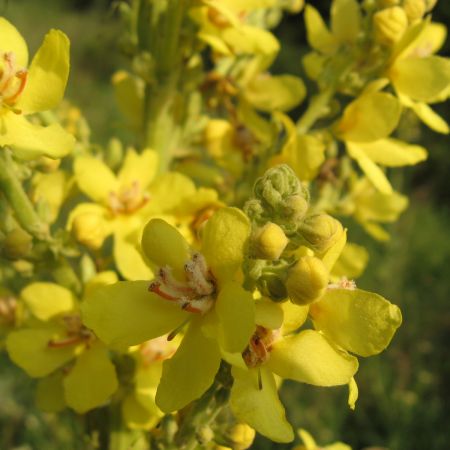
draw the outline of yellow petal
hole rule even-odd
[[[389,195],[393,193],[392,187],[388,179],[380,167],[379,167],[365,154],[364,150],[360,146],[360,144],[358,144],[347,142],[347,150],[350,156],[356,160],[361,169],[367,177],[380,192],[384,194]]]
[[[234,381],[231,391],[230,404],[232,411],[238,420],[248,424],[258,432],[270,439],[276,442],[291,442],[294,438],[293,429],[286,419],[284,408],[278,396],[276,383],[273,375],[264,366],[258,369],[246,370],[234,368],[232,370]],[[261,389],[259,389],[258,382],[258,370],[260,370],[261,382]]]
[[[179,280],[183,280],[184,274],[184,265],[190,258],[190,248],[185,239],[177,229],[161,219],[157,218],[151,220],[145,227],[143,232],[141,241],[142,249],[146,257],[158,267],[169,266]]]
[[[327,338],[316,331],[306,330],[294,335],[288,336],[274,343],[266,366],[280,377],[318,386],[333,386],[347,384],[358,369],[358,362],[356,358],[340,350],[330,342]]]
[[[284,316],[283,319],[282,331],[282,335],[286,335],[295,331],[301,327],[305,322],[308,316],[309,306],[305,306],[297,305],[289,301],[286,301],[281,304]]]
[[[58,371],[40,380],[38,380],[35,397],[37,406],[44,412],[55,413],[64,409],[66,405],[65,403],[63,385],[63,371]]]
[[[215,311],[218,317],[220,324],[220,339],[221,345],[225,351],[232,352],[242,352],[247,345],[255,329],[255,307],[253,298],[251,293],[245,290],[237,282],[227,282],[221,288],[217,299],[215,303]]]
[[[25,159],[33,159],[42,155],[52,158],[62,158],[72,151],[75,141],[75,139],[57,123],[45,127],[30,123],[24,116],[16,114],[12,112],[7,112],[0,115],[0,146],[11,146],[15,154],[19,157]]]
[[[358,36],[360,29],[361,15],[360,6],[356,0],[333,0],[331,8],[331,30],[336,39],[342,42],[350,43],[355,41]]]
[[[60,314],[73,310],[75,306],[75,300],[72,292],[65,288],[53,283],[41,282],[37,282],[29,285],[21,291],[21,296],[32,313],[39,319],[43,321],[46,321]]]
[[[255,302],[255,323],[266,328],[271,329],[277,329],[281,327],[283,323],[284,313],[282,306],[270,300],[266,299],[262,299]]]
[[[372,92],[361,96],[352,102],[345,108],[343,116],[335,129],[339,138],[346,141],[361,142],[369,142],[387,137],[396,127],[400,118],[401,108],[401,104],[393,95],[382,92]]]
[[[407,97],[403,96],[400,96],[401,101],[406,106],[412,109],[422,122],[426,124],[430,128],[435,131],[444,134],[448,134],[450,130],[449,126],[445,120],[440,116],[429,106],[425,103],[421,102],[414,102]]]
[[[17,66],[22,69],[27,67],[28,63],[28,51],[27,46],[25,41],[21,35],[15,27],[8,21],[4,18],[0,16],[0,37],[1,35],[0,53],[7,52],[13,52],[16,62]]]
[[[417,57],[398,60],[390,70],[389,75],[396,90],[400,93],[414,100],[428,103],[445,100],[448,95],[450,82],[450,59],[436,56],[431,56],[424,58]],[[445,98],[440,98],[443,94]]]
[[[107,204],[111,193],[117,193],[119,190],[119,184],[117,179],[113,172],[109,169],[107,165],[98,159],[91,156],[82,156],[75,159],[74,166],[74,170],[77,183],[81,191],[96,202]]]
[[[211,269],[213,274],[220,282],[232,278],[240,267],[243,261],[245,248],[250,232],[250,224],[248,218],[238,208],[227,207],[219,210],[209,219],[205,226],[202,238],[202,253]]]
[[[350,279],[357,278],[362,274],[367,264],[369,257],[367,250],[362,246],[352,243],[347,242],[340,256],[332,270],[332,275],[334,279],[339,279],[343,277],[346,277]]]
[[[97,342],[85,350],[77,359],[75,364],[63,381],[66,404],[77,412],[82,414],[105,403],[118,387],[118,383],[115,368],[110,359],[107,349],[99,342]]]
[[[305,22],[307,34],[307,39],[310,46],[314,49],[325,54],[333,54],[337,49],[337,43],[333,35],[331,34],[317,9],[307,3],[305,10]]]
[[[149,282],[141,281],[128,281],[106,286],[96,289],[86,297],[82,305],[83,318],[86,325],[93,330],[102,341],[109,345],[122,349],[168,333],[173,330],[190,317],[189,313],[184,312],[177,306],[148,291]]]
[[[271,112],[276,110],[283,111],[288,111],[295,107],[302,102],[306,94],[306,88],[303,82],[300,78],[294,76],[288,75],[271,76],[266,74],[261,74],[250,82],[246,87],[244,91],[245,98],[257,109],[262,111]]]
[[[215,340],[205,337],[202,332],[200,324],[201,318],[193,320],[180,346],[174,356],[163,363],[163,371],[161,381],[158,388],[156,396],[156,402],[163,412],[172,412],[180,409],[199,397],[210,387],[219,368],[221,357],[219,348]]]
[[[151,187],[150,194],[150,199],[146,211],[159,214],[170,213],[178,207],[182,206],[184,200],[190,196],[195,195],[196,189],[194,184],[191,179],[177,172],[166,172],[155,180]]]
[[[309,309],[316,328],[339,345],[349,351],[362,356],[369,356],[379,353],[387,347],[396,330],[400,326],[402,319],[399,308],[380,296],[376,294],[357,289],[329,289],[319,302]]]
[[[156,173],[158,166],[158,157],[157,153],[151,150],[147,149],[140,154],[139,154],[132,148],[128,149],[121,169],[118,175],[119,185],[128,189],[133,183],[138,183],[140,189],[142,190],[146,189],[153,179]]]
[[[70,64],[69,59],[69,40],[65,34],[58,30],[51,30],[45,37],[43,42],[34,57],[30,66],[26,85],[15,106],[20,109],[25,113],[30,113],[48,110],[56,107],[63,97],[69,73],[69,68]]]
[[[146,264],[140,251],[140,247],[138,241],[132,238],[132,236],[128,239],[127,237],[116,234],[114,241],[114,258],[118,270],[123,277],[128,280],[151,280],[154,276],[152,271],[147,264]]]
[[[62,366],[73,358],[76,350],[75,346],[70,346],[62,348],[49,348],[48,344],[51,339],[57,337],[65,336],[65,329],[54,327],[36,329],[24,329],[12,332],[7,336],[6,347],[10,357],[13,362],[26,371],[29,376],[34,377],[42,377],[48,375],[58,368]]]
[[[389,167],[398,167],[408,165],[414,165],[426,159],[427,157],[427,152],[425,148],[417,145],[411,145],[397,139],[388,138],[368,143],[358,143],[357,148],[359,149],[375,163]],[[350,147],[356,147],[352,144],[349,144]]]
[[[354,410],[355,408],[356,402],[358,398],[358,387],[356,382],[354,378],[352,378],[349,383],[349,387],[348,404],[350,408],[350,409]]]
[[[253,55],[257,54],[275,56],[278,51],[279,51],[280,45],[274,35],[268,31],[254,26],[246,25],[242,25],[238,28],[230,27],[224,29],[221,34],[223,40],[232,50],[236,54],[249,54]]]
[[[376,191],[368,180],[363,179],[358,185],[358,190],[355,194],[355,199],[356,207],[355,216],[359,221],[364,222],[374,221],[381,222],[392,222],[396,221],[400,213],[407,207],[408,202],[408,198],[394,191],[390,196],[377,191]]]
[[[287,116],[282,114],[276,114],[276,119],[280,121],[285,128],[287,135],[286,140],[282,149],[282,157],[286,162],[296,173],[302,181],[308,181],[314,179],[317,175],[321,166],[325,159],[325,145],[323,141],[317,137],[312,135],[299,135],[295,126],[291,119]]]

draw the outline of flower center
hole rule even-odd
[[[85,326],[83,324],[79,314],[70,314],[62,317],[62,322],[66,330],[66,336],[59,339],[53,339],[49,340],[48,345],[49,348],[64,348],[76,344],[85,343],[89,347],[96,338],[93,332]]]
[[[156,279],[149,285],[149,291],[154,292],[164,299],[178,303],[182,309],[190,312],[203,314],[210,310],[213,304],[216,287],[215,280],[209,269],[203,256],[199,253],[194,253],[189,261],[184,266],[185,280],[180,282],[173,276],[171,268],[167,266],[160,268]]]
[[[14,53],[10,52],[5,52],[0,55],[0,105],[9,108],[15,103],[25,87],[28,73],[26,69],[18,68],[15,59]]]
[[[276,341],[279,335],[279,330],[273,330],[265,328],[261,326],[257,326],[255,333],[253,334],[247,347],[242,354],[242,356],[248,368],[254,368],[259,366],[266,362],[269,358],[273,343]]]
[[[133,213],[144,206],[148,202],[150,198],[149,194],[145,192],[141,189],[139,181],[135,180],[131,185],[117,192],[109,192],[108,204],[110,209],[114,215],[123,214],[129,214]]]

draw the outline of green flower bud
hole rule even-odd
[[[300,226],[298,232],[301,238],[301,243],[303,243],[310,248],[316,253],[320,255],[327,251],[340,237],[343,231],[342,225],[339,221],[327,214],[318,214],[307,217]]]
[[[298,260],[296,264],[290,269],[286,282],[286,286],[289,297],[293,303],[300,305],[307,305],[320,298],[325,292],[328,283],[329,275],[328,270],[320,259],[312,256],[304,256]]]
[[[285,233],[290,234],[296,231],[301,220],[304,216],[308,208],[309,193],[302,185],[297,177],[290,167],[286,165],[278,165],[268,170],[263,177],[259,178],[255,183],[254,190],[254,199],[250,200],[245,206],[245,212],[253,221],[260,225],[270,222],[275,223],[281,227]]]
[[[279,258],[288,243],[288,239],[285,235],[281,227],[271,222],[269,222],[262,228],[256,231],[253,241],[253,245],[254,257],[262,259],[275,260]]]
[[[373,23],[375,31],[375,39],[381,44],[390,46],[400,40],[404,33],[408,25],[408,18],[404,9],[398,6],[394,6],[381,10],[374,14],[373,19]]]
[[[3,243],[3,252],[6,257],[10,259],[20,259],[28,255],[32,248],[32,236],[21,228],[17,228],[7,234]]]
[[[426,4],[425,0],[403,0],[403,8],[407,16],[410,23],[416,22],[416,21],[421,19],[425,13],[427,8],[427,4]]]
[[[99,215],[91,213],[84,213],[75,217],[72,224],[72,232],[76,240],[87,247],[95,250],[96,249],[100,248],[107,234],[103,220]]]

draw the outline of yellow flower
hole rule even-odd
[[[189,321],[189,326],[175,355],[164,363],[162,377],[156,396],[157,405],[165,412],[178,410],[203,394],[212,383],[218,370],[223,352],[237,353],[243,350],[254,330],[254,303],[251,293],[244,290],[237,281],[244,255],[244,250],[250,231],[250,225],[246,216],[238,209],[229,207],[218,210],[206,223],[202,232],[201,249],[198,253],[192,249],[177,229],[160,219],[153,219],[147,225],[142,236],[142,247],[146,256],[157,268],[157,278],[151,283],[143,281],[122,282],[96,290],[83,306],[84,317],[87,323],[104,342],[115,347],[123,348],[179,330]]]
[[[273,2],[272,0],[260,1],[245,0],[241,2],[236,2],[233,0],[202,0],[203,6],[191,8],[191,16],[195,22],[199,25],[198,38],[210,46],[215,51],[220,54],[228,56],[234,54],[258,54],[273,58],[279,49],[279,44],[275,37],[269,32],[261,28],[247,24],[245,20],[246,14],[252,10],[263,7]]]
[[[434,112],[428,104],[445,101],[450,93],[450,58],[433,55],[444,43],[446,35],[446,29],[444,25],[426,20],[411,26],[394,48],[385,74],[389,79],[403,105],[412,109],[415,113],[424,123],[435,131],[446,134],[450,131],[444,119]]]
[[[14,150],[15,154],[23,158],[34,158],[41,155],[57,158],[63,157],[70,152],[74,144],[74,139],[59,125],[55,124],[45,127],[32,124],[26,120],[25,115],[54,108],[62,99],[69,72],[69,41],[66,35],[58,30],[52,30],[46,35],[28,70],[28,51],[26,43],[15,27],[4,18],[0,16],[0,146],[9,146]]]
[[[27,326],[11,332],[7,338],[6,345],[10,358],[31,377],[40,378],[37,390],[38,405],[45,411],[56,411],[62,409],[67,405],[79,413],[83,413],[105,403],[118,386],[115,370],[105,346],[81,321],[78,302],[70,291],[53,283],[37,282],[29,285],[21,291],[21,297],[34,317]],[[100,283],[113,282],[117,279],[114,273],[103,273],[98,276]],[[85,289],[93,291],[98,288],[98,281],[94,277]]]

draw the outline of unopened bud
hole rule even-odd
[[[392,45],[401,39],[408,25],[408,18],[404,9],[398,6],[394,6],[381,10],[374,14],[373,19],[376,40],[381,44],[386,45]]]
[[[254,199],[251,199],[245,206],[245,211],[252,221],[262,225],[269,221],[275,223],[281,227],[286,234],[290,234],[296,231],[301,220],[304,216],[308,207],[309,194],[307,189],[303,187],[296,175],[288,165],[282,164],[269,169],[264,175],[255,182],[254,191]]]
[[[233,450],[245,450],[249,448],[252,444],[254,440],[255,436],[255,430],[246,424],[240,423],[232,427],[230,431],[231,439],[233,442]]]
[[[403,8],[407,16],[410,23],[416,22],[422,18],[426,11],[427,7],[425,0],[403,0]]]
[[[72,232],[77,241],[89,248],[94,249],[94,250],[100,248],[107,234],[104,222],[101,217],[97,214],[86,212],[75,217],[72,224]]]
[[[307,305],[320,298],[325,292],[328,283],[329,275],[328,271],[323,262],[318,258],[311,256],[306,256],[299,259],[297,263],[290,269],[286,283],[288,294],[292,302],[299,305]]]
[[[17,228],[7,234],[3,243],[3,252],[6,257],[10,259],[20,259],[26,256],[31,251],[32,247],[32,236],[21,228]]]
[[[305,245],[310,248],[319,255],[325,252],[341,237],[343,230],[342,224],[336,219],[327,214],[318,214],[307,217],[300,226],[298,231]]]
[[[291,217],[294,221],[298,222],[302,220],[306,214],[309,207],[308,199],[303,195],[292,195],[286,199],[284,207],[286,216]]]
[[[271,260],[277,260],[280,256],[288,243],[288,239],[285,235],[281,227],[271,222],[269,222],[262,228],[257,231],[254,240],[254,253],[256,258]]]

